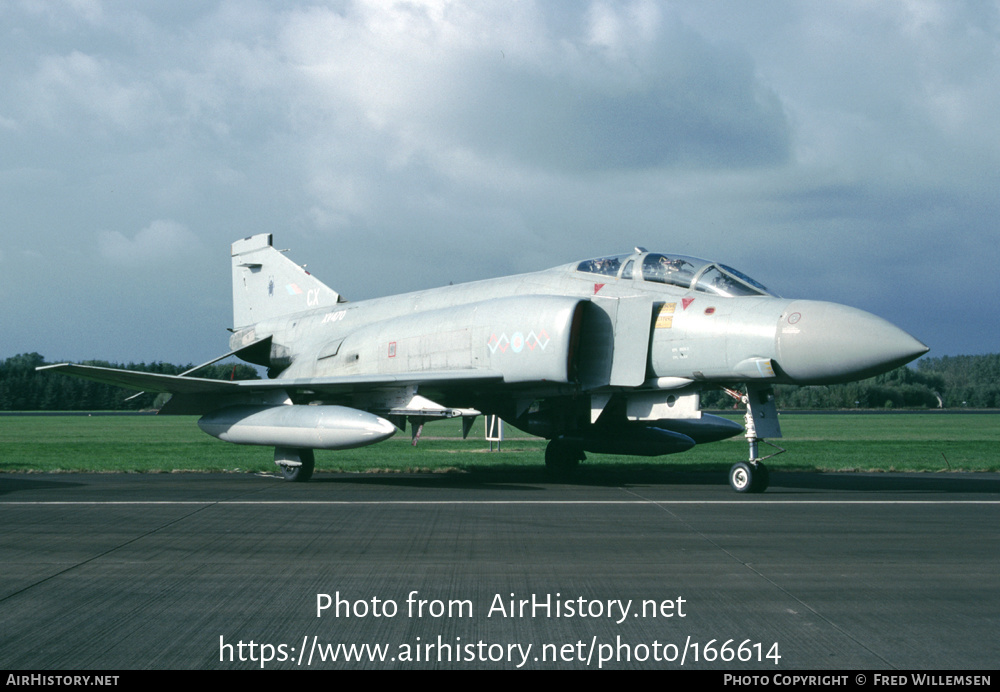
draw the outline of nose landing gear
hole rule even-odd
[[[782,448],[763,439],[763,437],[781,437],[781,434],[773,392],[770,388],[759,388],[748,386],[746,395],[727,388],[725,392],[746,406],[745,419],[745,434],[749,447],[749,461],[734,463],[729,472],[729,483],[733,490],[740,493],[763,493],[769,485],[769,471],[762,462],[786,451]],[[763,457],[759,456],[759,442],[764,442],[778,451]]]

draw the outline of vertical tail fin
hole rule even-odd
[[[232,243],[233,298],[233,327],[237,330],[268,319],[320,307],[336,305],[340,299],[338,294],[286,257],[272,246],[272,234],[260,234]]]

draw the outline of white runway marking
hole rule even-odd
[[[243,500],[169,501],[18,501],[0,502],[0,506],[157,506],[264,505],[309,506],[366,505],[591,505],[738,505],[755,504],[778,505],[790,504],[809,505],[863,505],[934,504],[1000,505],[1000,500],[929,500],[925,499],[883,500],[747,500],[743,499],[725,500],[665,500],[638,499],[634,500],[356,500]]]

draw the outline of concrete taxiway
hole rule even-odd
[[[1000,474],[772,474],[772,488],[764,495],[740,496],[729,490],[723,475],[663,474],[627,477],[585,472],[572,483],[550,483],[534,472],[457,475],[378,475],[318,474],[309,485],[250,475],[0,475],[0,620],[3,630],[0,665],[5,670],[184,668],[541,668],[914,669],[990,669],[996,666],[996,636],[1000,613]]]

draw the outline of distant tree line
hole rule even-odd
[[[918,373],[942,376],[945,383],[943,397],[945,407],[1000,408],[1000,353],[974,356],[948,356],[921,360],[918,364]]]
[[[915,368],[906,366],[860,382],[823,386],[800,386],[778,385],[775,390],[779,407],[783,409],[840,409],[963,408],[1000,408],[1000,354],[975,356],[949,356],[922,359]],[[160,407],[166,396],[148,393],[127,401],[134,391],[55,373],[36,372],[35,367],[46,364],[42,355],[31,353],[14,356],[0,362],[0,410],[30,411],[37,410],[139,410]],[[212,379],[258,379],[257,370],[249,365],[216,364],[197,371],[193,376]],[[179,374],[194,366],[162,363],[116,364],[100,361],[87,361],[83,364],[169,374]],[[705,391],[702,397],[703,408],[731,409],[736,402],[722,391]]]
[[[47,364],[43,356],[37,353],[17,355],[0,362],[0,410],[17,411],[53,410],[60,411],[102,410],[121,411],[158,408],[168,396],[148,393],[126,401],[135,391],[52,372],[36,372],[35,368]],[[227,380],[259,379],[256,369],[246,364],[215,364],[191,373],[193,377]],[[191,369],[194,365],[176,365],[165,363],[138,363],[118,364],[101,361],[86,361],[82,364],[176,375]]]

